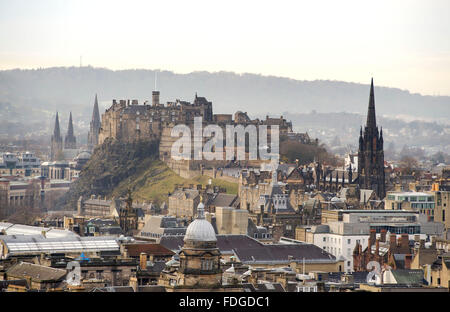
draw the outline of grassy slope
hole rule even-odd
[[[186,179],[179,176],[159,160],[148,159],[140,165],[141,170],[131,176],[129,182],[128,179],[121,182],[112,192],[112,196],[119,196],[125,194],[127,188],[129,185],[132,191],[132,195],[135,200],[141,201],[145,200],[160,204],[163,202],[167,202],[168,193],[173,191],[176,184],[182,184],[186,186],[190,184],[201,184],[204,186],[208,183],[209,177],[205,176],[200,176],[193,179]],[[227,193],[232,194],[237,194],[238,185],[237,184],[217,179],[212,179],[212,185],[219,186],[227,189]]]

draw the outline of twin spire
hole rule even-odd
[[[66,134],[64,142],[64,148],[67,149],[76,149],[76,139],[74,135],[74,130],[73,125],[72,114],[70,111],[69,120],[67,134]],[[53,138],[54,141],[62,141],[61,131],[59,121],[59,116],[58,112],[56,112],[55,125],[54,127]]]

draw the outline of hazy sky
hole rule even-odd
[[[83,64],[114,69],[139,68],[171,70],[181,74],[201,70],[246,72],[288,77],[303,80],[326,79],[368,83],[372,74],[377,85],[395,87],[425,94],[450,95],[450,0],[364,1],[274,1],[214,1],[168,1],[38,0],[0,0],[0,69],[64,66],[79,66],[81,54]]]

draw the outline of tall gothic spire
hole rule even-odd
[[[50,158],[52,161],[57,160],[61,157],[62,147],[62,139],[60,129],[58,111],[56,114],[54,130],[53,134],[51,138],[51,151]]]
[[[100,117],[98,104],[97,95],[96,93],[95,97],[94,110],[93,108],[92,122],[96,124],[100,124]]]
[[[71,112],[70,112],[68,128],[67,133],[64,144],[65,149],[75,149],[76,147],[76,139],[74,135],[73,124],[72,120],[72,116]]]
[[[67,134],[68,136],[72,136],[74,135],[73,126],[72,118],[72,114],[70,111],[69,121]]]
[[[375,129],[376,127],[375,105],[374,92],[373,77],[372,79],[371,82],[370,94],[368,111],[367,120],[367,125],[366,123],[367,128],[371,129]]]
[[[96,93],[95,98],[94,107],[92,117],[92,119],[90,123],[90,129],[88,135],[88,146],[92,149],[98,144],[100,128],[101,128],[101,123],[98,104],[97,94]]]
[[[61,136],[60,134],[60,130],[59,121],[58,112],[56,112],[55,124],[54,129],[54,134],[53,134],[55,138],[59,138]]]

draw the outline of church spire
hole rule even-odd
[[[70,111],[69,121],[67,135],[69,136],[73,136],[74,134],[73,127],[72,114]]]
[[[97,93],[95,96],[94,110],[93,108],[92,122],[96,124],[100,124],[100,117],[98,104]]]
[[[99,142],[99,134],[101,126],[100,116],[99,111],[97,95],[96,93],[95,98],[94,107],[92,117],[92,119],[90,123],[90,129],[88,135],[88,144],[90,148],[94,148]]]
[[[59,121],[58,112],[56,112],[55,124],[54,129],[54,136],[55,138],[59,138],[61,136],[60,134],[60,130]]]
[[[52,161],[56,160],[61,157],[62,147],[62,139],[60,129],[58,112],[56,112],[56,114],[54,130],[53,134],[51,138],[51,151],[50,158]]]
[[[367,128],[371,129],[375,129],[376,127],[375,105],[374,92],[373,77],[371,81],[370,94],[369,103],[367,119],[367,125],[366,123]]]
[[[72,120],[72,116],[71,112],[70,112],[68,128],[67,134],[65,138],[65,142],[64,145],[65,149],[75,149],[76,147],[76,139],[74,135],[73,124]]]

